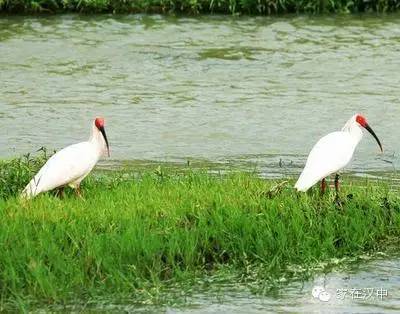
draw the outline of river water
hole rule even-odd
[[[358,172],[393,170],[398,165],[400,97],[399,79],[400,61],[400,16],[323,17],[243,18],[219,17],[182,18],[141,15],[115,16],[85,16],[68,15],[52,17],[0,17],[0,125],[2,130],[0,138],[0,157],[7,157],[34,151],[42,146],[58,149],[68,144],[87,139],[94,116],[105,116],[111,145],[113,161],[185,161],[190,159],[214,162],[249,163],[258,165],[266,174],[280,172],[278,165],[299,171],[310,149],[320,136],[338,129],[356,112],[363,113],[384,144],[385,154],[381,155],[372,137],[366,134],[349,169]]]
[[[204,288],[195,286],[188,292],[175,292],[175,298],[163,299],[160,304],[152,305],[142,305],[135,302],[134,297],[118,303],[111,301],[96,302],[83,306],[72,304],[65,307],[59,307],[55,309],[63,312],[78,311],[84,310],[89,312],[104,311],[112,313],[153,313],[180,314],[221,313],[225,314],[236,313],[250,314],[275,313],[400,313],[400,259],[399,254],[391,252],[391,256],[381,253],[377,256],[363,256],[352,262],[341,261],[327,272],[319,271],[309,280],[283,280],[272,289],[261,293],[263,284],[259,282],[242,285],[235,281],[224,283],[213,283],[203,284]],[[322,287],[327,293],[328,297],[324,299],[313,296],[313,290],[318,287]]]
[[[343,270],[336,270],[323,275],[318,275],[308,281],[289,282],[272,293],[261,296],[248,292],[233,292],[234,287],[224,287],[217,293],[211,294],[207,293],[201,293],[189,299],[189,304],[182,308],[176,307],[167,308],[167,313],[248,313],[302,313],[306,314],[315,313],[400,313],[400,264],[398,258],[385,258],[376,259],[372,261],[364,261]],[[328,294],[328,298],[322,300],[313,296],[312,292],[315,287],[323,287]]]
[[[319,137],[342,126],[356,112],[363,112],[383,143],[386,152],[382,155],[373,139],[368,134],[360,144],[349,171],[364,173],[371,171],[394,171],[398,165],[400,100],[399,76],[400,64],[400,15],[374,16],[299,17],[295,16],[277,18],[255,17],[163,17],[155,15],[101,16],[64,15],[41,17],[0,17],[0,157],[4,158],[34,151],[43,146],[57,149],[88,137],[92,118],[104,115],[111,147],[113,163],[130,162],[136,164],[162,161],[184,163],[188,160],[260,167],[266,176],[300,171],[309,150]],[[350,312],[399,312],[400,263],[398,258],[390,256],[343,272],[334,271],[322,277],[318,275],[310,281],[290,283],[275,296],[258,296],[247,291],[233,292],[229,286],[221,286],[222,299],[207,291],[192,295],[182,307],[135,307],[128,304],[110,309],[149,312],[162,310],[171,313],[224,312],[229,313],[294,312]],[[336,289],[387,289],[388,297],[364,300],[348,298],[340,301],[335,294]],[[331,295],[329,303],[311,297],[312,287],[322,284]]]

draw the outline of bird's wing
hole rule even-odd
[[[331,133],[321,138],[312,149],[307,160],[306,165],[295,186],[300,191],[305,191],[320,180],[340,170],[349,163],[353,155],[356,146],[354,141],[348,132],[339,131]]]
[[[23,196],[32,197],[42,192],[48,191],[58,187],[63,186],[89,173],[97,162],[97,156],[94,154],[89,142],[82,142],[82,143],[71,145],[61,150],[52,156],[39,171],[29,183],[23,191]]]

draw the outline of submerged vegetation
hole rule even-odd
[[[321,0],[211,0],[180,0],[176,1],[154,0],[143,0],[139,1],[129,0],[17,0],[0,0],[0,12],[23,13],[34,13],[42,12],[46,13],[69,12],[102,13],[186,13],[190,14],[211,13],[234,14],[256,14],[263,15],[293,13],[327,13],[331,12],[338,13],[383,12],[394,11],[398,9],[400,5],[400,0],[335,0],[331,1]]]
[[[333,194],[320,197],[317,189],[307,194],[296,194],[290,182],[264,180],[252,174],[240,173],[223,175],[191,170],[180,173],[165,172],[159,169],[129,176],[116,173],[91,176],[84,184],[84,199],[78,198],[71,193],[64,198],[44,193],[30,202],[17,198],[18,191],[28,180],[24,160],[35,166],[42,162],[42,157],[37,160],[30,158],[1,164],[2,195],[0,208],[0,310],[27,306],[32,301],[48,304],[59,304],[113,294],[125,295],[135,300],[155,287],[212,273],[226,264],[244,278],[252,266],[258,265],[259,278],[269,278],[286,270],[289,265],[308,265],[335,257],[355,256],[365,251],[372,251],[400,236],[400,198],[383,183],[355,184],[343,188],[341,203],[335,202]],[[10,182],[19,188],[3,188],[5,178],[20,178]],[[11,175],[14,168],[17,174]]]

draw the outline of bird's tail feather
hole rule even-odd
[[[40,181],[40,177],[38,178],[35,176],[28,184],[21,193],[21,197],[25,199],[30,199],[34,197],[41,192],[39,190],[38,188]]]
[[[306,175],[305,176],[304,171],[300,176],[295,185],[295,189],[297,189],[297,191],[304,192],[305,192],[318,181],[318,179],[310,178],[311,177]]]

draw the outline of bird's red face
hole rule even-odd
[[[103,128],[104,128],[104,118],[96,118],[95,120],[95,124],[98,129]]]
[[[103,118],[100,117],[95,119],[95,125],[96,127],[102,134],[106,144],[108,156],[110,156],[110,153],[108,140],[106,134],[105,129],[104,127],[105,123]]]
[[[367,124],[367,121],[365,117],[359,114],[356,117],[356,122],[360,124],[361,126],[365,128]]]
[[[356,117],[356,122],[361,126],[364,128],[374,137],[378,144],[382,152],[383,152],[383,149],[379,139],[378,138],[375,133],[372,129],[367,122],[366,118],[363,116],[359,114]]]

